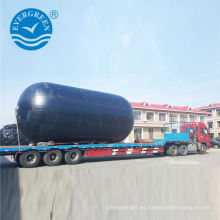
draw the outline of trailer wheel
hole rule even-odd
[[[14,154],[14,159],[18,165],[19,166],[21,166],[20,159],[20,155],[18,154],[15,156]]]
[[[207,148],[205,144],[201,144],[201,148],[200,148],[199,152],[202,154],[206,153],[206,150]]]
[[[183,156],[187,155],[188,151],[188,149],[187,145],[180,145],[180,148],[179,146],[178,151],[179,155]]]
[[[172,145],[168,148],[167,153],[167,155],[172,156],[177,156],[178,154],[178,149],[177,145]]]
[[[46,165],[49,166],[55,166],[59,165],[62,160],[62,152],[60,150],[54,149],[55,150],[51,150],[44,154],[43,160]]]
[[[41,156],[39,152],[34,150],[29,150],[31,151],[27,151],[21,154],[20,158],[20,162],[21,166],[28,168],[30,168],[38,166],[40,164]]]
[[[82,158],[82,152],[78,149],[72,149],[67,152],[65,154],[64,159],[65,157],[65,162],[68,164],[73,165],[71,164],[76,164],[80,162]]]

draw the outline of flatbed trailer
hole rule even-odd
[[[109,144],[98,144],[76,145],[66,145],[44,146],[0,146],[0,156],[12,155],[17,163],[22,166],[27,167],[33,167],[38,166],[42,158],[46,165],[53,166],[58,165],[64,157],[64,161],[69,164],[75,164],[80,162],[83,157],[110,156],[124,155],[145,154],[163,154],[164,150],[165,140],[155,140],[154,143],[132,143],[128,144],[123,143]]]
[[[172,125],[171,123],[171,132],[166,133],[166,129],[164,129],[164,139],[155,139],[148,142],[150,143],[125,143],[103,144],[86,144],[78,145],[80,144],[67,145],[63,144],[55,145],[31,146],[0,146],[0,156],[12,155],[17,163],[21,166],[26,167],[36,167],[43,161],[46,165],[51,166],[55,166],[60,164],[63,159],[67,164],[75,164],[79,163],[82,159],[87,157],[108,156],[128,155],[159,154],[163,154],[171,156],[175,156],[179,155],[184,156],[189,152],[196,152],[205,153],[206,149],[211,146],[202,141],[199,142],[197,137],[192,139],[190,135],[189,123],[186,131],[183,131],[184,126],[180,124],[179,133],[172,133]],[[192,126],[197,126],[196,124]]]
[[[79,149],[84,152],[83,156],[85,157],[94,156],[103,156],[114,155],[133,154],[154,153],[163,153],[164,151],[165,140],[157,140],[153,143],[132,143],[106,144],[99,144],[77,145],[63,145],[41,146],[1,146],[0,149],[0,155],[15,155],[26,151],[35,150],[39,152],[44,153],[51,150],[57,149],[65,152],[70,150],[71,149]]]

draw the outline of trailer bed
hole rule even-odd
[[[17,153],[18,152],[29,150],[46,151],[53,149],[66,150],[68,150],[72,148],[78,148],[82,150],[89,150],[87,151],[95,150],[112,149],[110,150],[117,149],[125,149],[130,148],[128,149],[135,148],[133,149],[142,148],[148,148],[152,149],[155,148],[162,147],[166,144],[165,140],[154,140],[154,143],[125,143],[105,144],[98,144],[78,145],[72,145],[44,146],[30,146],[26,145],[22,146],[1,146],[0,149],[0,155],[12,155]]]

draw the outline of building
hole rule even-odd
[[[192,107],[186,106],[182,107],[174,106],[167,104],[162,105],[154,104],[150,104],[146,102],[136,103],[138,102],[129,102],[133,108],[134,114],[134,126],[132,131],[125,141],[128,142],[132,142],[136,139],[159,139],[163,138],[163,129],[165,123],[174,122],[172,123],[179,122],[202,122],[206,123],[206,118],[209,113],[195,109],[190,108]],[[177,132],[178,128],[173,127],[173,131]]]
[[[211,139],[212,138],[220,137],[220,103],[215,103],[217,104],[210,104],[210,105],[197,108],[197,110],[207,111],[206,112],[208,113],[207,122],[208,127],[209,127]]]

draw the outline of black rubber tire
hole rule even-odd
[[[178,150],[178,154],[181,156],[186,156],[188,153],[188,149],[187,145],[182,144],[182,145],[179,146]]]
[[[201,145],[201,150],[200,148],[199,153],[204,154],[205,154],[207,149],[206,145],[202,144]]]
[[[16,158],[16,160],[14,156],[14,158],[15,160],[19,167],[20,165],[21,167],[20,160],[20,155],[17,155]]]
[[[8,124],[10,125],[5,125],[0,131],[0,143],[1,147],[3,145],[18,145],[17,130],[16,124]],[[21,132],[19,132],[20,142],[23,145],[29,144],[29,143],[24,137]]]
[[[41,156],[39,152],[34,150],[29,150],[31,151],[27,151],[21,154],[20,159],[20,163],[22,167],[31,168],[36,167],[40,164],[41,158]]]
[[[76,148],[72,149],[66,152],[64,158],[66,163],[72,165],[72,164],[76,164],[80,163],[80,162],[82,158],[82,152],[78,149],[74,149]]]
[[[49,166],[56,166],[60,164],[62,160],[62,152],[60,150],[54,149],[55,150],[51,150],[44,154],[43,160],[46,165]]]
[[[6,137],[10,136],[12,132],[10,131],[12,130],[6,129],[8,130],[4,130],[4,136],[6,136]]]
[[[169,146],[169,147],[167,151],[167,155],[172,156],[177,156],[178,154],[178,149],[177,145],[173,145]]]

